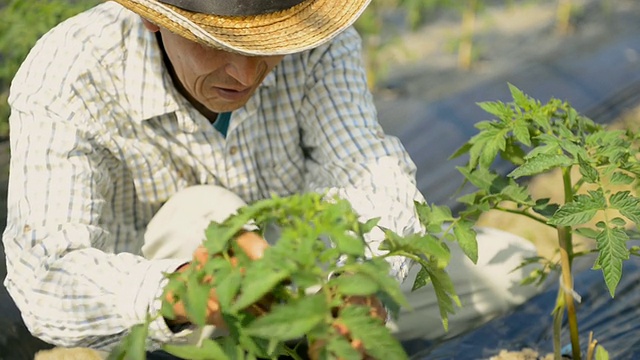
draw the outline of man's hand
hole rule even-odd
[[[344,303],[340,308],[336,309],[336,315],[338,315],[342,308],[352,305],[366,306],[370,309],[369,313],[371,317],[379,320],[383,323],[386,323],[387,317],[387,313],[381,301],[377,297],[373,296],[349,296],[344,299]],[[350,342],[351,346],[361,354],[361,358],[367,360],[374,359],[367,354],[363,344],[359,339],[353,339],[348,328],[344,325],[336,321],[333,326],[338,333],[346,338]],[[309,357],[313,360],[317,360],[320,356],[320,352],[325,346],[324,341],[317,341],[312,343],[308,351]]]
[[[267,247],[269,246],[265,239],[253,232],[244,232],[236,238],[237,243],[240,248],[247,256],[250,260],[256,260],[262,257]],[[225,325],[220,311],[220,307],[215,290],[216,289],[212,289],[208,300],[206,316],[206,323],[218,327],[224,327]],[[169,303],[173,304],[175,319],[166,319],[168,326],[175,326],[185,324],[189,322],[187,315],[186,310],[182,301],[174,302],[173,294],[168,293],[166,299]],[[196,266],[201,267],[208,261],[209,255],[205,247],[201,246],[194,251],[193,260],[189,263],[183,265],[175,271],[178,272],[184,272],[191,266]],[[235,265],[236,261],[235,257],[231,257],[231,262]]]

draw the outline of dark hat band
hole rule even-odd
[[[159,0],[160,2],[178,7],[190,11],[200,13],[224,16],[245,16],[265,14],[288,9],[306,0]]]

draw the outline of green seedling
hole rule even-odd
[[[574,360],[582,358],[574,299],[580,299],[573,286],[572,261],[578,256],[588,253],[598,254],[592,268],[601,271],[609,292],[612,297],[621,278],[623,262],[638,251],[626,245],[630,238],[627,229],[640,225],[640,198],[636,197],[640,177],[639,135],[631,130],[613,130],[597,124],[580,114],[566,102],[554,98],[544,105],[510,85],[513,103],[487,102],[478,105],[497,119],[477,123],[479,132],[452,156],[467,154],[469,158],[467,165],[458,169],[478,191],[460,197],[466,208],[460,214],[461,218],[474,222],[482,213],[493,209],[521,215],[557,229],[557,250],[561,257],[556,267],[561,270],[561,283],[554,312],[554,348],[556,359],[560,359],[560,333],[563,317],[566,310]],[[546,199],[532,199],[525,179],[554,170],[562,172],[563,203],[555,204]],[[574,252],[574,233],[592,239],[595,246],[590,251]],[[505,176],[492,171],[492,165],[499,157],[513,165],[515,169]],[[547,270],[532,273],[541,280],[547,274]],[[551,260],[536,259],[547,266]]]

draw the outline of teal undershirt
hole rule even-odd
[[[216,120],[213,124],[214,128],[217,130],[226,138],[229,125],[231,116],[231,112],[227,112],[223,113],[219,113]]]

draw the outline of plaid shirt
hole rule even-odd
[[[226,138],[175,89],[164,67],[155,36],[144,28],[138,16],[114,3],[104,3],[59,25],[38,42],[17,74],[11,87],[11,158],[8,223],[3,239],[7,258],[8,275],[4,283],[17,304],[30,331],[47,342],[64,346],[84,346],[109,350],[135,324],[144,321],[148,309],[154,315],[159,309],[165,272],[171,272],[185,259],[149,260],[139,256],[146,225],[163,203],[179,190],[195,184],[218,184],[236,193],[248,203],[277,194],[282,196],[307,191],[329,191],[349,200],[364,219],[381,216],[381,225],[402,233],[420,231],[412,201],[423,199],[415,185],[415,167],[397,139],[385,135],[378,122],[361,62],[360,39],[352,28],[318,49],[287,56],[267,77],[246,105],[232,114]],[[156,344],[176,338],[159,317],[150,328],[150,342]],[[392,258],[393,275],[400,279],[406,275],[408,263]],[[383,236],[378,232],[369,238],[373,249]]]

